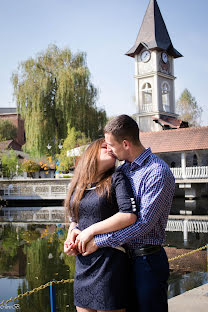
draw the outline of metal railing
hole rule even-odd
[[[183,175],[182,168],[180,167],[174,168],[170,168],[173,174],[176,179],[193,179],[208,178],[208,166],[196,166],[192,167],[187,167],[186,166],[185,171]]]
[[[202,220],[188,220],[184,219],[186,220],[168,220],[166,231],[177,232],[186,230],[187,232],[198,233],[208,233],[208,221]]]
[[[153,108],[153,106],[151,102],[150,104],[146,104],[142,105],[142,112],[152,112]]]

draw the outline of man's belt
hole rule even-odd
[[[130,249],[128,250],[127,253],[128,254],[130,258],[135,258],[141,256],[147,256],[155,253],[160,251],[161,249],[161,245],[146,245],[140,248],[132,249]]]

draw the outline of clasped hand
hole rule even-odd
[[[64,243],[64,252],[69,256],[76,256],[79,252],[76,246],[75,242],[76,238],[81,232],[79,229],[75,229],[71,231],[70,235],[68,235],[66,241]]]
[[[87,255],[97,250],[98,248],[95,243],[92,239],[94,235],[91,227],[90,227],[88,228],[87,228],[81,232],[79,229],[75,229],[71,231],[70,237],[65,241],[64,246],[64,251],[67,255],[71,256],[75,256],[79,253],[82,253],[82,255]]]

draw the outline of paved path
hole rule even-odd
[[[169,312],[207,312],[208,310],[208,284],[206,284],[199,287],[186,292],[182,294],[172,298],[168,300],[169,310]]]

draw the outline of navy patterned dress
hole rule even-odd
[[[75,274],[74,287],[74,304],[79,307],[100,310],[115,310],[125,308],[127,304],[128,291],[129,287],[128,276],[129,261],[127,255],[123,252],[115,248],[108,247],[104,248],[101,248],[92,254],[87,256],[82,256],[80,253],[76,258]],[[130,213],[135,212],[135,208],[132,202],[133,195],[129,181],[121,172],[115,172],[112,177],[111,200],[107,200],[106,196],[102,197],[97,196],[96,187],[86,190],[79,206],[79,228],[82,230],[97,222],[101,221],[109,217],[118,212]]]

